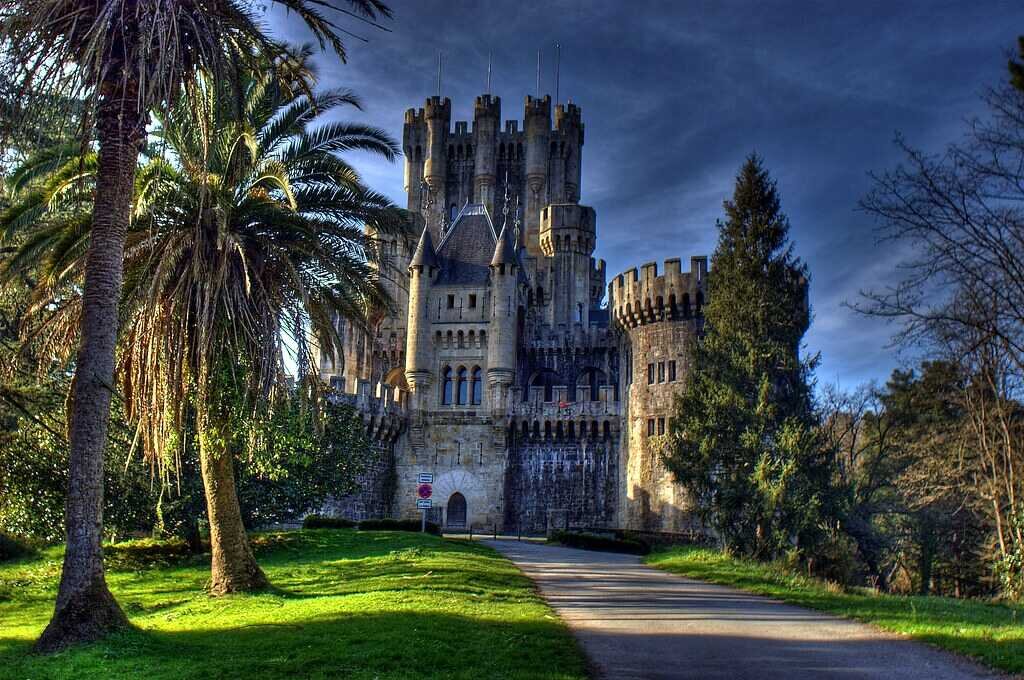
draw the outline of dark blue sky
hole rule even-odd
[[[884,380],[895,366],[906,360],[887,346],[893,327],[850,311],[843,303],[856,301],[860,290],[884,286],[898,277],[899,254],[875,244],[873,222],[855,208],[870,184],[867,172],[892,167],[900,160],[892,141],[898,131],[914,145],[935,152],[961,134],[967,117],[983,112],[978,97],[985,87],[1004,79],[1007,56],[1024,27],[1024,1],[754,2],[659,2],[552,0],[541,2],[391,0],[395,15],[387,33],[350,21],[341,23],[371,40],[366,44],[349,39],[349,64],[321,56],[323,85],[352,88],[364,98],[365,112],[347,116],[384,127],[400,140],[404,112],[436,92],[436,52],[444,52],[443,94],[453,99],[453,120],[472,120],[473,97],[484,91],[488,51],[493,55],[492,91],[501,97],[503,119],[522,119],[523,97],[536,91],[536,49],[542,49],[542,91],[553,93],[554,43],[561,43],[561,98],[581,105],[585,126],[582,201],[598,210],[598,256],[607,259],[609,276],[644,262],[713,252],[722,201],[731,194],[734,176],[745,156],[756,149],[777,181],[798,253],[810,265],[814,322],[806,340],[808,351],[822,353],[819,381],[851,387],[864,380]],[[402,167],[357,156],[352,159],[370,184],[404,206]],[[273,26],[293,41],[308,41],[294,19],[273,14]]]

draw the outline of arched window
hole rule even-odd
[[[467,378],[467,371],[465,367],[459,367],[457,374],[457,402],[460,406],[468,403],[468,390],[469,386]]]
[[[452,402],[453,391],[452,378],[452,369],[446,366],[443,372],[442,391],[442,405],[450,405]]]
[[[688,318],[691,316],[690,299],[688,293],[684,293],[682,297],[682,313],[684,318]]]
[[[471,401],[473,405],[480,405],[482,400],[482,385],[481,374],[482,372],[480,367],[474,367],[472,371],[471,380]]]

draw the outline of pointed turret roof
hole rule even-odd
[[[439,266],[437,255],[433,245],[432,239],[429,228],[425,226],[415,252],[409,266],[435,267]]]
[[[491,266],[496,266],[504,264],[508,265],[512,265],[516,264],[515,248],[510,243],[507,232],[507,228],[504,224],[498,237],[494,253],[490,263]]]

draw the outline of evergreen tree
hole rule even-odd
[[[799,349],[811,320],[807,300],[808,272],[788,241],[789,222],[781,212],[777,189],[758,156],[750,156],[738,174],[733,200],[724,202],[726,221],[719,223],[719,242],[712,259],[704,335],[695,343],[692,370],[688,371],[684,393],[678,398],[665,464],[690,492],[703,516],[733,552],[769,559],[792,547],[794,541],[803,550],[819,530],[829,482],[828,458],[819,440],[809,383],[817,359],[801,360]]]

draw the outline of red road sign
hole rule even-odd
[[[427,499],[431,498],[432,494],[432,485],[424,483],[419,485],[417,491],[419,498],[423,499]]]

